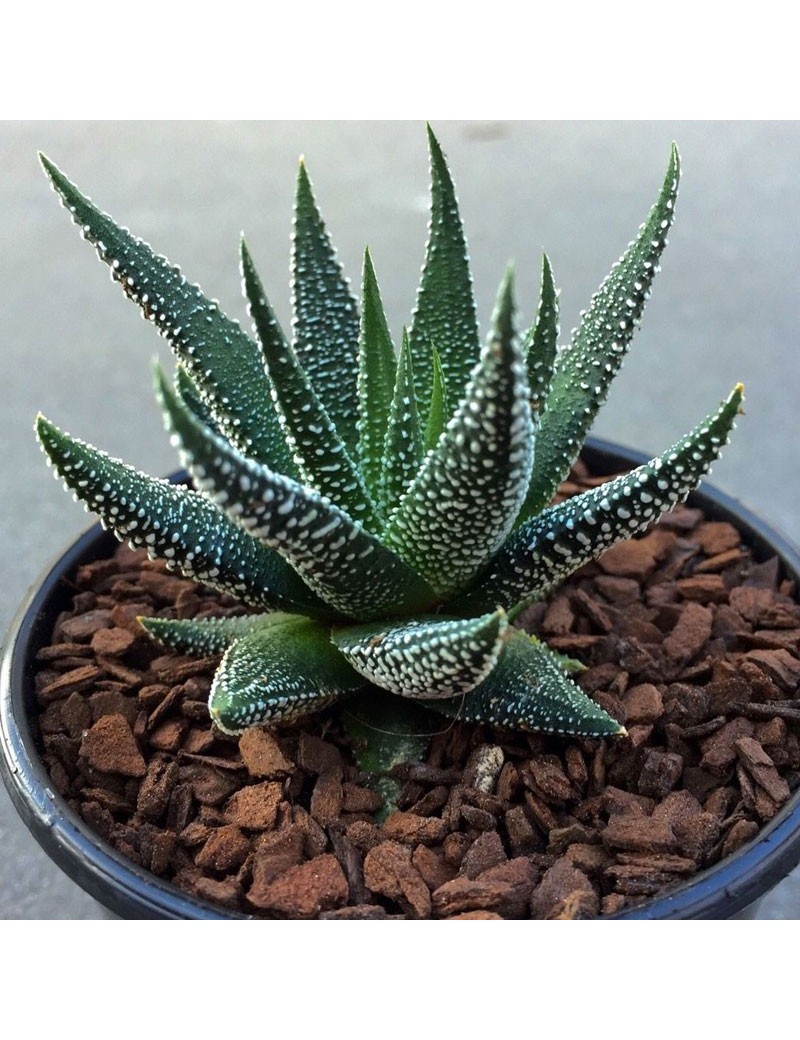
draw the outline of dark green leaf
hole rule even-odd
[[[155,324],[187,371],[221,431],[242,452],[289,475],[297,474],[270,399],[270,386],[259,347],[195,285],[189,284],[178,269],[95,207],[48,159],[40,157],[53,186],[85,237],[93,245],[129,298],[139,305],[144,316]]]
[[[524,497],[531,463],[533,436],[525,363],[517,343],[512,338],[490,340],[483,349],[480,362],[462,400],[434,450],[427,455],[416,478],[391,518],[382,537],[385,544],[398,553],[444,598],[465,587],[503,544]]]
[[[557,353],[557,343],[559,332],[559,312],[558,295],[553,278],[552,269],[548,258],[545,254],[543,259],[539,302],[535,321],[526,335],[523,350],[527,357],[528,375],[532,409],[537,417],[550,390]]]
[[[429,708],[466,722],[484,723],[506,728],[589,737],[624,735],[625,729],[586,695],[565,675],[560,663],[546,645],[535,640],[518,630],[513,630],[496,666],[485,681],[469,693],[449,700],[424,700]]]
[[[569,347],[558,355],[551,388],[546,398],[537,435],[537,445],[529,489],[518,519],[519,523],[538,513],[547,505],[578,454],[600,405],[605,401],[611,382],[621,366],[644,308],[673,217],[679,179],[679,160],[677,149],[673,146],[667,173],[658,199],[637,237],[608,275],[583,315]]]
[[[287,442],[293,451],[303,481],[334,502],[371,531],[379,526],[374,507],[364,486],[363,479],[292,349],[287,342],[270,306],[246,245],[242,239],[241,255],[244,284],[250,310],[272,382],[274,399],[282,421]]]
[[[219,589],[255,606],[325,617],[331,613],[280,555],[273,552],[247,534],[201,494],[142,474],[87,444],[67,435],[41,416],[37,418],[36,431],[42,447],[65,484],[120,538],[136,548],[144,548],[152,558],[161,558],[188,577]]]
[[[424,452],[422,432],[415,398],[411,354],[407,335],[404,329],[401,349],[398,357],[394,392],[385,434],[381,491],[381,511],[386,517],[395,509],[419,471]]]
[[[467,250],[454,188],[445,158],[432,130],[428,126],[431,172],[431,208],[427,251],[409,336],[412,354],[418,409],[422,416],[428,416],[432,389],[431,346],[435,345],[440,354],[449,401],[455,405],[462,398],[471,373],[480,356],[480,343]]]
[[[430,609],[436,599],[428,584],[342,510],[314,491],[241,456],[225,441],[210,434],[179,402],[166,384],[161,385],[161,395],[168,421],[178,440],[186,464],[197,486],[210,495],[230,516],[271,549],[276,549],[320,596],[339,613],[362,621]]]
[[[509,539],[478,586],[453,608],[466,615],[500,606],[515,613],[534,600],[542,598],[550,588],[611,546],[647,529],[666,511],[685,499],[719,455],[729,436],[742,403],[743,387],[739,383],[717,412],[709,416],[664,454],[622,476],[551,507],[519,528]]]
[[[358,423],[360,465],[364,480],[373,500],[381,501],[384,445],[392,404],[396,365],[394,346],[390,335],[370,254],[367,249],[364,256],[358,379],[359,418]]]
[[[470,690],[486,677],[495,665],[507,633],[507,620],[502,610],[471,619],[457,619],[438,616],[417,618],[389,625],[385,622],[334,628],[331,639],[355,670],[381,688],[405,697],[449,697]]]
[[[181,620],[161,617],[138,617],[139,623],[152,638],[164,646],[200,657],[224,652],[233,642],[260,629],[295,621],[297,616],[292,614],[276,612],[269,614],[248,615],[233,617],[207,617]]]
[[[356,453],[358,408],[357,391],[359,320],[357,303],[343,274],[316,203],[305,165],[301,161],[297,181],[292,262],[292,283],[294,314],[294,348],[320,400],[349,452]]]
[[[440,357],[436,347],[431,348],[433,363],[433,382],[430,408],[424,438],[424,448],[426,452],[431,450],[436,446],[451,413]]]
[[[328,627],[306,618],[297,618],[281,624],[258,628],[230,645],[215,676],[209,701],[209,709],[213,721],[224,733],[235,734],[253,726],[291,720],[315,712],[363,687],[365,681],[353,671],[330,642]]]
[[[175,380],[175,390],[181,400],[200,422],[219,435],[223,435],[216,423],[210,409],[205,404],[200,393],[183,365],[178,363]]]

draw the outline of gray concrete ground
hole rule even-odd
[[[109,280],[48,189],[35,155],[40,148],[101,206],[176,262],[233,316],[243,317],[237,262],[239,231],[244,230],[273,302],[288,324],[288,246],[296,158],[304,153],[322,208],[350,277],[358,285],[363,245],[370,245],[394,333],[410,318],[426,226],[427,161],[422,123],[142,123],[0,123],[0,204],[5,228],[0,255],[2,306],[2,529],[4,543],[0,629],[5,630],[26,589],[47,562],[90,521],[50,477],[30,431],[37,409],[71,432],[156,475],[177,465],[152,399],[148,361],[153,354],[168,357],[163,344]],[[600,435],[653,452],[663,449],[716,405],[738,379],[747,385],[747,414],[712,479],[800,542],[800,484],[790,464],[797,441],[799,237],[800,225],[800,123],[442,122],[434,124],[454,172],[471,250],[478,303],[484,329],[505,262],[516,261],[522,314],[529,319],[535,308],[541,250],[548,250],[562,294],[563,337],[656,198],[673,138],[682,151],[684,175],[676,225],[635,347],[594,430]],[[26,832],[2,790],[0,797],[0,918],[94,918],[108,915],[53,867]],[[795,871],[761,907],[762,917],[800,917],[800,875]]]

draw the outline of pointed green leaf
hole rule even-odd
[[[533,435],[525,363],[514,337],[487,342],[464,397],[444,431],[436,448],[426,456],[422,468],[387,525],[382,540],[428,581],[440,596],[446,597],[466,586],[499,548],[510,531],[526,491],[533,447]]]
[[[178,269],[95,207],[51,162],[41,155],[42,166],[85,239],[91,242],[127,295],[157,327],[188,372],[223,433],[242,452],[293,476],[296,472],[270,398],[270,388],[259,347],[195,285],[189,284]]]
[[[439,349],[449,399],[454,405],[462,398],[471,373],[480,356],[480,342],[467,249],[454,188],[445,158],[432,130],[428,127],[431,175],[431,208],[427,249],[410,332],[410,340],[419,413],[425,417],[429,411],[432,388],[431,345]]]
[[[546,645],[518,630],[513,630],[496,666],[487,679],[472,691],[448,701],[431,699],[424,702],[429,708],[466,722],[484,723],[506,728],[589,737],[624,735],[624,728],[587,696],[565,674],[559,662]]]
[[[550,390],[557,353],[557,343],[559,332],[559,314],[558,293],[554,285],[551,263],[545,254],[543,258],[539,301],[536,318],[525,338],[523,349],[527,358],[528,375],[530,390],[531,407],[537,417]]]
[[[479,585],[454,607],[459,613],[470,614],[500,606],[515,613],[534,600],[542,598],[548,590],[584,564],[615,544],[647,529],[666,511],[685,499],[719,455],[727,441],[743,399],[743,387],[739,383],[717,412],[708,417],[664,454],[622,476],[553,506],[517,529],[497,556]]]
[[[424,436],[424,448],[425,452],[432,450],[436,445],[451,414],[440,356],[438,350],[432,345],[431,350],[433,362],[433,381],[430,408]]]
[[[246,245],[243,239],[241,245],[242,272],[249,308],[272,382],[273,398],[282,422],[287,442],[293,451],[303,481],[330,499],[370,530],[379,526],[374,507],[367,493],[362,477],[293,351],[287,342],[270,306]]]
[[[230,645],[215,676],[209,700],[209,709],[213,722],[225,733],[237,734],[252,726],[288,721],[315,712],[363,687],[365,681],[353,671],[330,642],[329,630],[326,626],[305,618],[297,618],[285,623],[259,628]]]
[[[453,619],[436,616],[388,625],[381,623],[333,628],[332,641],[356,671],[380,687],[398,695],[409,697],[451,697],[472,689],[487,676],[496,663],[507,633],[507,620],[504,612],[498,611],[471,619]]]
[[[551,389],[546,398],[537,435],[537,449],[528,493],[518,519],[520,523],[541,511],[548,503],[579,453],[599,407],[606,399],[611,382],[621,366],[644,308],[673,217],[679,181],[679,155],[673,144],[670,161],[659,197],[637,237],[608,275],[583,315],[569,347],[558,355]]]
[[[418,473],[423,459],[424,445],[415,396],[411,354],[407,334],[404,329],[401,349],[398,356],[394,392],[385,434],[380,502],[382,514],[388,516],[398,503]]]
[[[155,617],[138,617],[139,623],[152,638],[166,647],[201,657],[224,652],[233,642],[260,629],[295,621],[296,615],[280,612],[268,614],[248,615],[232,617],[207,617],[188,619],[178,619]]]
[[[176,371],[175,382],[176,392],[182,401],[198,420],[216,433],[222,435],[221,431],[215,421],[211,411],[205,403],[191,378],[182,364],[178,364]]]
[[[305,165],[300,162],[296,192],[292,262],[292,279],[294,348],[319,398],[336,427],[349,452],[356,452],[358,408],[357,391],[359,320],[357,303],[343,274],[316,203]]]
[[[365,250],[363,267],[361,321],[359,341],[358,393],[359,411],[358,426],[360,467],[367,487],[374,500],[381,501],[381,480],[385,438],[392,404],[396,366],[394,345],[389,331],[369,250]]]
[[[270,551],[231,521],[216,506],[199,493],[148,476],[59,430],[41,415],[36,421],[36,432],[44,452],[68,488],[122,540],[127,540],[134,548],[144,548],[152,558],[163,558],[187,577],[212,586],[255,606],[325,617],[331,613],[279,554]]]
[[[180,403],[165,382],[159,389],[167,418],[195,484],[253,536],[281,554],[323,600],[343,615],[363,621],[429,609],[437,599],[426,582],[347,514],[318,493],[239,455],[227,442],[209,433]]]
[[[516,338],[516,305],[514,293],[515,278],[513,265],[509,264],[506,269],[498,291],[492,317],[492,325],[491,338],[498,342],[513,342]]]

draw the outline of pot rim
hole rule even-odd
[[[56,598],[62,578],[82,562],[104,557],[117,541],[97,522],[54,558],[25,597],[6,638],[0,668],[0,737],[3,753],[0,770],[13,805],[45,852],[70,878],[114,912],[126,917],[218,920],[249,919],[249,915],[220,907],[188,894],[122,856],[89,827],[54,789],[41,757],[24,701],[31,700],[29,648],[49,637],[42,610]],[[800,794],[798,790],[784,807],[742,848],[664,894],[603,919],[612,920],[716,919],[722,909],[729,918],[752,906],[800,862]],[[733,522],[757,557],[778,555],[786,575],[800,584],[800,552],[782,533],[735,498],[705,483],[690,495],[687,503],[702,508],[708,517]],[[587,461],[611,470],[634,466],[649,460],[647,455],[604,439],[588,438],[584,450]],[[178,484],[186,479],[185,472],[175,472],[167,479]]]

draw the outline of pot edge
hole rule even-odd
[[[30,757],[24,748],[37,742],[25,714],[24,729],[17,725],[11,701],[16,675],[15,652],[22,642],[34,639],[42,604],[51,598],[61,574],[71,571],[77,563],[104,556],[117,540],[96,522],[59,554],[55,556],[32,585],[17,612],[0,649],[0,735],[4,747],[0,771],[14,807],[48,856],[76,883],[109,909],[123,917],[222,920],[249,920],[249,916],[202,901],[136,865],[105,843],[56,793],[41,760]],[[743,916],[800,862],[800,790],[759,833],[731,856],[645,904],[600,919],[611,920],[719,919],[719,893],[722,889],[726,917]],[[690,495],[688,504],[701,506],[706,514],[734,522],[758,554],[778,554],[788,576],[800,583],[800,551],[778,527],[768,523],[741,501],[706,483]],[[650,456],[610,441],[589,437],[584,450],[587,456],[611,471],[644,463]],[[185,481],[185,472],[179,471],[167,478],[176,484]],[[756,864],[760,867],[757,880],[751,875]]]

